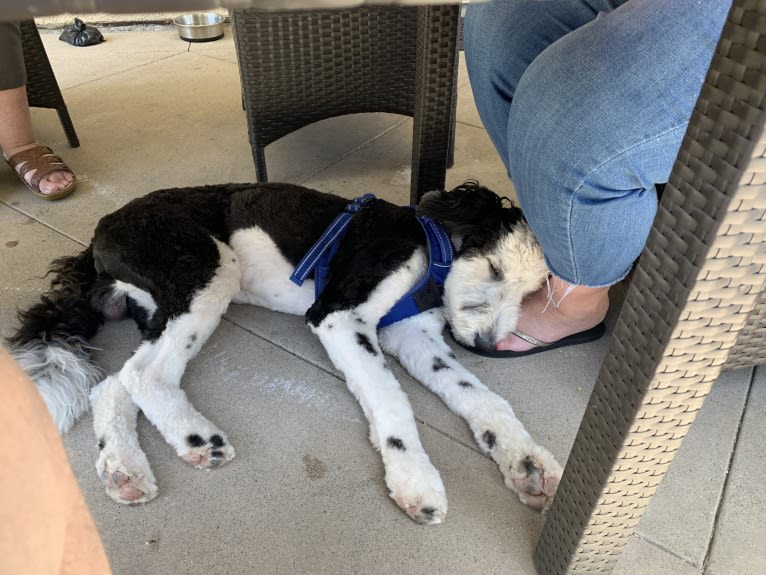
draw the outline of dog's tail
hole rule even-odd
[[[50,290],[43,294],[38,302],[25,311],[19,311],[20,326],[8,340],[12,355],[34,382],[43,398],[60,432],[64,434],[87,409],[90,387],[101,379],[102,373],[99,367],[91,360],[89,339],[93,337],[103,321],[103,314],[91,304],[92,292],[98,278],[90,246],[78,255],[54,260],[48,273],[54,275]]]

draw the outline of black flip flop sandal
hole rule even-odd
[[[527,356],[558,348],[592,342],[602,337],[605,332],[605,325],[603,322],[590,329],[574,334],[565,337],[555,342],[544,342],[518,331],[512,331],[513,334],[522,339],[535,346],[527,351],[500,350],[484,349],[465,345],[459,342],[459,345],[471,352],[485,357],[506,358],[510,358]]]

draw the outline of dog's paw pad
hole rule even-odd
[[[110,471],[105,468],[100,471],[100,476],[105,488],[107,495],[117,503],[128,505],[134,505],[147,502],[156,497],[158,490],[153,478],[150,478],[141,473],[132,473],[123,468],[117,469]]]
[[[447,509],[446,502],[446,498],[443,499],[438,497],[436,501],[429,499],[425,499],[414,504],[396,497],[394,499],[399,507],[403,509],[410,518],[417,523],[423,525],[440,524],[445,519]]]
[[[399,476],[402,480],[397,482],[395,474],[387,473],[386,482],[390,489],[390,495],[396,503],[411,519],[420,524],[439,524],[445,519],[447,511],[447,496],[441,479],[435,468],[428,464],[419,469],[415,466]]]
[[[509,486],[518,493],[520,500],[531,508],[545,512],[551,505],[555,496],[563,469],[550,454],[544,452],[533,455],[528,455],[518,460],[511,468],[506,478],[506,483],[510,482]]]
[[[218,467],[226,463],[235,457],[235,452],[233,448],[228,442],[223,435],[216,433],[206,439],[202,436],[198,434],[191,434],[186,437],[187,450],[180,454],[184,461],[198,468],[203,468],[208,469]]]

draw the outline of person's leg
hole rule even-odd
[[[0,90],[0,144],[6,159],[25,148],[35,144],[35,137],[33,132],[30,112],[27,99],[26,89],[23,85],[19,87]]]
[[[519,80],[530,63],[547,47],[563,36],[592,20],[601,12],[609,12],[627,0],[496,0],[485,3],[472,3],[467,6],[464,21],[464,55],[476,105],[484,126],[507,169],[507,130],[510,107]]]
[[[32,382],[4,348],[0,347],[0,376],[4,397],[0,405],[2,469],[0,476],[0,488],[6,496],[0,509],[0,574],[40,573],[67,573],[83,575],[107,575],[111,572],[108,560],[94,522],[69,464],[63,444],[47,408]],[[19,449],[20,438],[24,448]]]
[[[25,89],[26,79],[26,70],[24,64],[20,32],[18,23],[12,22],[0,22],[0,82],[0,146],[7,157],[10,152],[34,141],[34,137]]]
[[[566,35],[543,51],[527,68],[518,83],[510,109],[507,130],[507,163],[524,213],[541,244],[552,274],[552,298],[547,286],[524,302],[518,329],[546,343],[595,325],[604,317],[608,304],[608,287],[624,278],[643,248],[656,211],[655,184],[667,181],[729,8],[726,0],[633,0]],[[513,337],[502,343],[502,349],[527,350],[531,344]]]
[[[13,22],[0,22],[0,95],[0,148],[6,161],[19,153],[39,146],[34,134],[26,90],[26,73],[23,57],[19,25]],[[38,186],[42,194],[54,194],[70,185],[74,180],[74,175],[67,168],[50,172],[40,182]],[[25,180],[30,183],[35,171],[25,174]]]

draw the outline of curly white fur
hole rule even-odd
[[[102,378],[102,370],[91,361],[87,352],[88,345],[78,338],[71,338],[67,340],[56,340],[46,343],[39,339],[18,347],[11,352],[14,358],[35,383],[38,391],[45,402],[60,433],[65,433],[88,408],[90,388]]]

